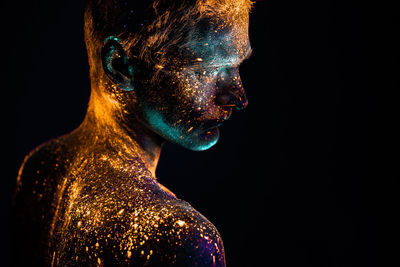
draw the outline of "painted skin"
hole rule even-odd
[[[248,24],[240,27],[219,25],[203,23],[202,30],[194,28],[190,43],[166,54],[169,64],[156,65],[151,69],[142,68],[130,82],[123,84],[133,84],[132,88],[113,83],[104,75],[97,84],[103,88],[93,90],[86,118],[79,128],[71,133],[44,144],[27,156],[18,176],[18,186],[15,202],[16,219],[15,224],[15,245],[24,257],[15,258],[15,263],[26,260],[35,266],[225,266],[225,258],[222,240],[215,226],[189,204],[177,198],[173,193],[157,182],[155,170],[163,141],[170,141],[193,150],[204,150],[215,144],[219,137],[218,126],[231,115],[232,109],[243,109],[247,102],[240,80],[238,69],[240,63],[251,54],[247,30]],[[109,51],[109,61],[115,51]],[[111,67],[108,76],[115,74]],[[106,60],[106,68],[112,64]]]
[[[247,106],[247,99],[239,75],[239,69],[240,63],[249,57],[251,52],[247,31],[247,27],[237,29],[227,28],[211,24],[205,28],[203,24],[200,30],[195,28],[196,35],[191,38],[191,42],[181,48],[170,62],[180,62],[176,64],[162,66],[158,65],[159,70],[157,85],[149,84],[137,86],[146,90],[138,90],[139,103],[143,104],[145,122],[153,131],[170,141],[192,150],[205,150],[217,143],[219,136],[218,126],[230,117],[233,108],[242,109]],[[168,90],[159,90],[160,85]]]
[[[30,263],[34,266],[224,266],[224,251],[221,238],[216,228],[188,203],[177,198],[157,182],[140,157],[131,151],[105,151],[103,147],[111,145],[99,133],[94,145],[94,138],[87,136],[84,129],[79,129],[71,134],[48,143],[34,151],[25,161],[19,178],[21,183],[16,203],[17,207],[22,211],[19,215],[24,223],[18,225],[19,239],[25,242],[19,245]],[[122,138],[114,132],[111,137]],[[105,131],[109,138],[110,133]]]

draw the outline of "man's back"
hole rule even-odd
[[[15,264],[42,266],[46,265],[63,266],[120,265],[147,266],[225,266],[222,241],[215,227],[187,203],[178,199],[156,182],[155,173],[164,142],[171,142],[193,151],[203,151],[215,145],[220,137],[219,126],[231,116],[233,110],[243,110],[247,105],[247,97],[240,79],[239,66],[251,53],[249,34],[249,14],[252,4],[251,0],[223,1],[158,1],[127,1],[113,0],[97,1],[87,0],[85,5],[84,20],[84,36],[88,54],[91,91],[87,112],[81,125],[72,133],[41,146],[28,156],[20,171],[14,209],[14,240]]]
[[[113,163],[116,159],[105,157],[95,151],[85,157],[64,139],[60,139],[47,143],[29,155],[21,168],[18,180],[19,185],[15,200],[15,246],[21,255],[13,259],[14,265],[30,264],[60,266],[92,266],[96,265],[117,266],[224,266],[224,254],[222,241],[215,227],[205,218],[188,204],[162,189],[155,179],[141,168],[141,162],[132,160],[132,166],[138,171],[134,173],[116,169]]]

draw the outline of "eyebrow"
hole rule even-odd
[[[222,62],[215,64],[215,56],[214,58],[213,56],[211,61],[214,63],[210,64],[215,67],[218,66],[224,66],[228,65],[235,66],[239,66],[243,61],[248,60],[251,56],[253,52],[253,50],[251,46],[249,45],[246,50],[245,54],[244,54],[243,58],[238,58],[229,60],[226,62],[220,63]],[[191,62],[201,63],[203,62],[203,58],[199,57],[194,60]]]

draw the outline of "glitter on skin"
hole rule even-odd
[[[181,6],[170,5],[164,0],[153,0],[151,8],[156,16],[152,20],[134,21],[135,7],[134,1],[102,0],[109,12],[96,13],[94,8],[88,8],[85,21],[86,44],[88,49],[92,90],[87,114],[82,124],[72,132],[39,146],[26,157],[18,175],[15,202],[16,245],[33,266],[225,266],[224,248],[221,237],[214,225],[188,203],[178,198],[156,180],[155,171],[163,142],[170,141],[192,150],[205,150],[216,144],[219,137],[218,126],[230,117],[233,108],[244,109],[247,104],[238,69],[240,64],[251,52],[248,35],[248,13],[251,4],[249,0],[213,0],[180,1]],[[135,25],[140,25],[139,36],[119,33],[117,24],[125,31],[133,30]],[[104,24],[92,22],[100,14],[112,15],[114,11],[117,22],[106,16]],[[185,6],[183,16],[172,14],[189,3],[196,2],[193,7]],[[98,24],[103,32],[92,32]],[[128,21],[118,21],[127,16]]]

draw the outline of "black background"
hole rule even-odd
[[[384,266],[379,250],[387,241],[380,225],[387,207],[393,202],[391,192],[396,174],[390,167],[396,162],[393,129],[397,122],[396,99],[391,93],[398,89],[398,53],[394,41],[399,29],[395,23],[394,7],[359,1],[305,1],[258,1],[251,15],[250,30],[253,55],[241,68],[242,79],[249,98],[249,106],[245,111],[235,112],[230,120],[221,127],[221,138],[216,146],[205,152],[192,152],[171,144],[164,145],[157,173],[158,179],[181,198],[187,201],[214,223],[223,237],[228,266]],[[14,106],[4,110],[4,131],[13,135],[4,147],[11,145],[15,154],[4,152],[10,162],[4,161],[7,175],[3,177],[2,202],[9,208],[11,191],[19,167],[28,152],[43,142],[69,132],[78,126],[84,117],[90,92],[87,57],[83,40],[83,3],[79,1],[44,1],[17,2],[13,7],[3,6],[3,15],[14,14],[3,23],[2,54],[7,60],[3,81],[4,91],[11,92]],[[7,262],[7,250],[3,250],[3,262]],[[5,96],[2,107],[12,101]]]

